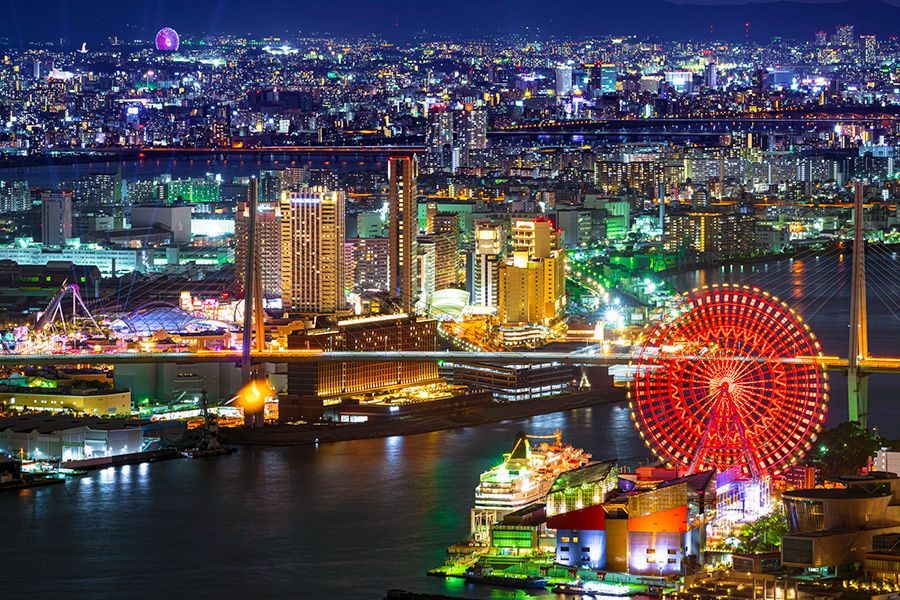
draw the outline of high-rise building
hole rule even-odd
[[[692,211],[685,214],[666,215],[664,230],[664,246],[666,250],[677,251],[684,246],[702,255],[719,258],[740,255],[748,255],[754,250],[754,219],[752,215],[707,209]]]
[[[877,61],[877,44],[875,35],[860,35],[863,54],[863,61],[870,64]]]
[[[389,239],[385,237],[360,237],[356,238],[347,238],[346,243],[347,258],[345,266],[346,287],[355,291],[376,290],[386,291],[388,287],[387,278],[388,273]]]
[[[435,284],[436,276],[437,249],[434,240],[427,239],[421,239],[417,245],[417,255],[416,259],[417,265],[417,287],[419,291],[419,296],[416,303],[416,310],[421,313],[428,314],[436,287]]]
[[[711,62],[706,65],[704,72],[704,83],[707,88],[714,90],[718,88],[718,69],[716,63]]]
[[[842,46],[852,46],[854,43],[854,25],[840,25],[836,27],[835,40],[835,44]]]
[[[41,210],[42,244],[50,246],[64,246],[67,239],[72,238],[72,192],[55,192],[43,194],[41,198]]]
[[[547,220],[517,220],[513,226],[513,253],[499,265],[498,278],[498,317],[503,327],[503,344],[510,346],[518,346],[546,338],[552,329],[564,322],[565,294],[565,252],[558,247],[558,234]]]
[[[91,173],[85,178],[75,182],[73,192],[74,201],[91,206],[118,204],[122,202],[123,196],[123,180],[120,172],[112,173]]]
[[[455,171],[460,165],[471,165],[471,151],[484,149],[487,145],[487,114],[484,110],[474,108],[470,103],[452,108],[435,108],[428,112],[428,127],[426,141],[428,148],[430,166]]]
[[[557,97],[562,97],[571,94],[573,87],[573,69],[569,66],[562,65],[555,68],[555,89]]]
[[[262,296],[265,300],[282,299],[282,239],[281,206],[273,202],[257,202],[256,237],[257,268],[261,280]],[[242,289],[245,281],[250,217],[250,202],[242,199],[237,205],[235,216],[235,271],[238,286]]]
[[[822,47],[827,46],[828,42],[828,36],[827,32],[823,31],[818,31],[815,35],[815,46]]]
[[[472,277],[473,285],[473,305],[485,307],[496,307],[498,295],[498,270],[505,248],[505,238],[503,226],[483,219],[475,224],[475,248],[473,266],[474,272]]]
[[[291,313],[332,314],[345,308],[346,302],[344,269],[345,215],[344,211],[345,197],[343,191],[328,191],[323,188],[307,188],[294,192],[282,192],[281,204],[282,254],[282,302],[284,310]]]
[[[389,274],[389,292],[398,298],[404,310],[410,313],[419,296],[416,287],[417,276],[416,271],[417,261],[416,240],[419,230],[417,210],[417,164],[414,156],[391,156],[388,163],[390,247]]]
[[[31,208],[32,204],[28,182],[20,180],[16,180],[0,179],[0,212],[5,213],[25,211]]]
[[[618,69],[615,64],[602,64],[600,68],[600,90],[602,94],[613,93],[617,91],[617,77]]]

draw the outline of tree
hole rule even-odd
[[[878,449],[885,446],[890,446],[889,442],[874,431],[862,427],[859,423],[851,421],[821,432],[816,443],[807,456],[808,460],[815,466],[821,469],[823,477],[831,477],[856,473],[860,469],[867,466],[869,458],[873,456]]]
[[[739,553],[754,553],[778,550],[781,544],[781,538],[788,533],[788,524],[785,514],[780,511],[775,511],[761,517],[754,521],[745,525],[738,534],[739,544],[735,551]]]

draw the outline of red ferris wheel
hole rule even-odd
[[[755,288],[725,284],[684,293],[665,317],[649,330],[633,359],[634,381],[629,392],[629,401],[636,428],[655,455],[666,463],[693,471],[712,469],[723,471],[737,465],[746,473],[756,477],[776,474],[797,460],[810,447],[825,419],[828,388],[827,374],[814,357],[822,356],[820,346],[802,318],[779,299]]]

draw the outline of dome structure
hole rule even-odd
[[[114,320],[110,324],[110,329],[115,333],[126,335],[136,335],[145,336],[150,335],[161,330],[173,334],[182,334],[197,333],[205,331],[227,331],[235,329],[233,325],[222,321],[201,317],[197,317],[177,307],[166,304],[150,304],[137,309]]]

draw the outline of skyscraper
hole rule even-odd
[[[600,90],[603,94],[616,92],[617,72],[617,66],[614,64],[602,64],[600,68]]]
[[[505,239],[503,227],[488,220],[484,220],[475,223],[475,247],[473,283],[473,295],[472,304],[476,306],[491,307],[496,307],[498,292],[498,269],[505,246]]]
[[[417,164],[414,156],[391,156],[388,163],[390,236],[389,292],[400,300],[400,304],[406,312],[410,312],[418,298],[416,269],[417,265],[416,239],[419,231],[417,211]]]
[[[863,54],[863,61],[870,64],[876,62],[877,46],[875,35],[860,35]]]
[[[43,195],[41,201],[42,244],[52,246],[64,246],[68,238],[72,237],[72,192],[56,192]]]
[[[263,299],[282,298],[282,241],[281,208],[278,203],[268,202],[258,202],[256,226],[257,266],[261,280]],[[242,287],[245,280],[246,260],[248,249],[247,245],[249,229],[249,201],[242,200],[237,203],[235,218],[235,268],[237,284]]]
[[[573,86],[573,69],[569,66],[557,66],[555,70],[555,89],[557,97],[560,97],[568,95],[572,92]]]
[[[345,234],[344,191],[328,191],[323,188],[306,188],[295,192],[282,192],[281,203],[282,255],[282,297],[284,310],[289,313],[332,314],[345,308],[346,298],[344,287]]]
[[[842,46],[851,46],[854,42],[854,25],[840,25],[836,27],[835,40],[835,44]]]

